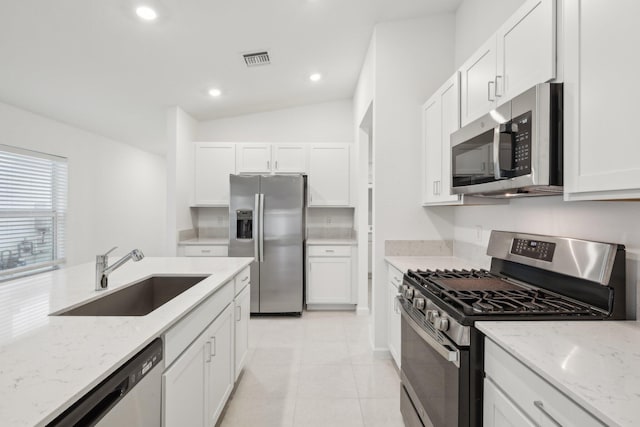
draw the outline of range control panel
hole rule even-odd
[[[512,244],[511,251],[512,254],[523,256],[534,259],[552,262],[556,244],[554,243],[535,240],[521,239],[514,239]]]

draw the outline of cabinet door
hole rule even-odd
[[[536,425],[506,396],[495,386],[491,380],[485,378],[484,383],[483,410],[483,427],[535,427]]]
[[[351,296],[351,259],[346,257],[308,257],[308,270],[307,304],[323,303],[336,304],[352,303]]]
[[[195,146],[195,205],[220,205],[224,206],[229,204],[229,174],[236,174],[236,148],[235,144],[216,143],[197,143]]]
[[[497,68],[495,93],[498,105],[505,102],[537,84],[545,82],[555,78],[556,72],[556,0],[529,0],[513,15],[509,18],[497,32]]]
[[[485,114],[495,107],[496,47],[496,39],[493,35],[489,40],[464,63],[460,69],[460,82],[461,94],[460,99],[461,105],[461,125],[463,126]]]
[[[246,358],[248,354],[249,344],[249,329],[250,307],[250,284],[235,298],[235,379],[237,379],[246,362]]]
[[[270,173],[272,168],[271,159],[271,144],[261,143],[243,143],[238,144],[237,163],[237,169],[238,173]]]
[[[400,340],[400,317],[399,309],[396,298],[398,292],[397,288],[393,282],[388,282],[388,293],[387,297],[388,301],[387,325],[388,331],[388,344],[389,350],[398,368],[401,366],[401,356],[400,351],[401,347]]]
[[[436,93],[423,107],[423,131],[424,159],[423,163],[425,168],[424,197],[423,202],[426,204],[433,203],[438,201],[438,186],[441,185],[442,177],[442,160],[441,109],[439,93]]]
[[[234,381],[233,366],[234,361],[233,354],[233,306],[231,303],[209,327],[206,332],[207,340],[204,347],[208,352],[205,366],[206,384],[206,402],[207,414],[206,425],[210,427],[215,426],[218,419],[233,388]]]
[[[303,144],[276,144],[272,146],[273,154],[273,171],[276,173],[307,173],[307,145]]]
[[[175,362],[170,368],[166,370],[162,377],[163,415],[163,427],[179,427],[187,425],[197,427],[205,427],[206,402],[205,398],[206,388],[205,363],[209,356],[209,349],[204,345],[207,339],[206,335],[201,335]]]
[[[350,200],[350,146],[347,144],[315,144],[310,147],[309,158],[309,176],[308,181],[309,201],[308,206],[349,206]]]
[[[640,86],[637,81],[638,57],[629,52],[636,52],[640,34],[637,19],[640,14],[640,2],[629,0],[615,2],[615,7],[607,0],[564,0],[565,43],[564,50],[565,82],[564,86],[565,126],[565,198],[569,200],[624,199],[640,199],[640,147],[629,126],[637,120],[637,101],[640,97]]]

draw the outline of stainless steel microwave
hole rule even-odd
[[[492,197],[509,197],[562,194],[563,184],[563,84],[546,83],[535,86],[484,116],[470,123],[451,135],[451,149],[452,193]]]

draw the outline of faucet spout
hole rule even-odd
[[[135,249],[114,263],[110,266],[108,266],[108,254],[115,249],[115,247],[103,255],[96,255],[96,277],[95,290],[105,290],[108,286],[108,275],[131,259],[135,262],[139,261],[144,258],[144,254],[139,249]]]

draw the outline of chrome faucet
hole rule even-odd
[[[114,247],[104,254],[96,256],[96,276],[95,287],[96,291],[105,290],[108,286],[108,275],[115,270],[120,267],[130,259],[131,259],[135,262],[139,261],[144,258],[144,254],[139,249],[135,249],[114,263],[110,266],[108,266],[108,254],[118,247]]]

